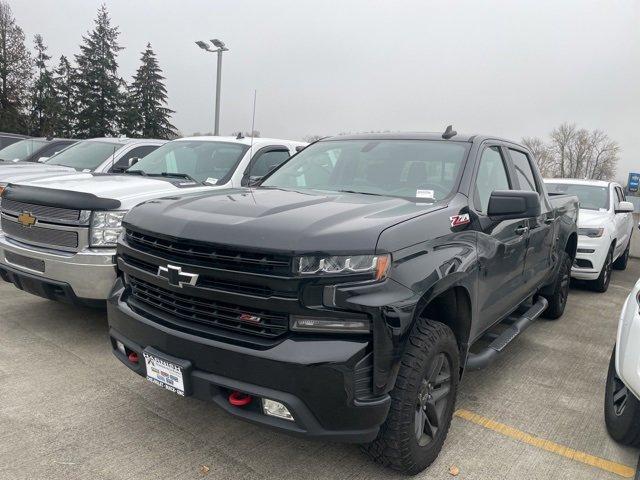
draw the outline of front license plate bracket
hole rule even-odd
[[[181,396],[188,396],[192,394],[191,381],[191,375],[192,365],[190,361],[168,355],[152,347],[147,347],[142,351],[145,364],[145,375],[147,379],[153,383]]]

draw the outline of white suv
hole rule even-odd
[[[578,241],[577,252],[572,269],[572,278],[589,281],[595,291],[604,292],[608,289],[612,268],[624,270],[627,264],[634,224],[632,214],[635,206],[626,200],[622,187],[615,182],[571,179],[549,179],[544,181],[549,194],[572,194],[578,196],[580,203],[578,222]]]
[[[617,342],[611,357],[606,384],[605,397],[605,420],[608,432],[614,440],[626,445],[640,446],[640,402],[638,398],[640,394],[640,279],[624,304],[618,325]]]

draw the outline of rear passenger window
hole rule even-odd
[[[521,190],[537,191],[535,179],[528,156],[522,152],[513,149],[509,149],[510,154],[518,181]]]
[[[502,155],[498,147],[489,147],[482,154],[476,180],[474,191],[474,204],[477,211],[486,214],[490,196],[493,191],[498,190],[509,190],[510,186]]]

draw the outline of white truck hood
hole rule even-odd
[[[601,211],[586,209],[580,209],[578,219],[578,228],[595,228],[604,227],[609,220],[610,214],[608,211]]]
[[[66,175],[78,173],[75,169],[63,166],[46,165],[35,163],[26,162],[22,163],[0,163],[0,183],[7,183],[21,181],[34,180],[41,178],[52,176]]]
[[[88,193],[101,197],[121,201],[121,210],[127,210],[147,200],[178,194],[212,190],[222,188],[192,182],[186,179],[174,178],[153,178],[135,175],[125,175],[79,173],[71,176],[27,182],[21,182],[20,185]]]

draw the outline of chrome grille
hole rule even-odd
[[[3,216],[1,222],[2,229],[6,235],[12,238],[26,242],[48,246],[54,246],[74,249],[78,247],[78,232],[69,230],[63,230],[40,227],[36,226],[30,227],[25,227],[14,221],[9,220]]]
[[[81,210],[61,208],[16,201],[7,199],[3,199],[1,206],[4,213],[19,215],[24,212],[28,212],[30,213],[39,219],[43,220],[45,219],[60,222],[78,222],[80,219]]]

